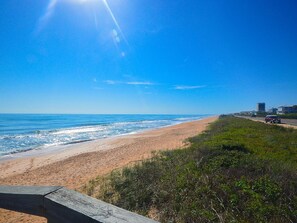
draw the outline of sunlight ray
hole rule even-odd
[[[102,0],[102,1],[104,4],[112,19],[115,24],[115,25],[120,33],[126,44],[129,46],[129,44],[124,34],[123,34],[122,30],[119,25],[108,3],[107,0]]]
[[[47,7],[45,12],[43,16],[38,20],[38,24],[36,29],[35,32],[37,34],[43,29],[51,17],[55,10],[55,8],[57,4],[58,0],[50,0]]]

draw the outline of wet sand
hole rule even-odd
[[[44,152],[30,152],[18,158],[0,161],[0,185],[55,185],[64,186],[73,189],[78,189],[91,179],[97,176],[106,174],[117,168],[121,168],[147,158],[151,157],[153,151],[167,150],[171,149],[182,148],[187,145],[186,139],[196,135],[205,130],[209,123],[215,121],[218,117],[212,117],[204,119],[148,131],[131,135],[103,139],[66,146]],[[41,218],[8,211],[0,209],[0,222],[12,223],[13,222],[47,222]]]

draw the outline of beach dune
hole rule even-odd
[[[144,159],[151,157],[153,151],[167,150],[171,149],[182,148],[187,145],[186,139],[196,135],[205,130],[209,123],[215,121],[218,117],[211,117],[200,120],[189,122],[135,134],[98,140],[65,146],[58,149],[25,154],[21,157],[9,160],[2,160],[0,163],[0,185],[55,185],[64,186],[73,189],[78,189],[91,179],[97,176],[104,175],[115,169],[123,167]],[[19,222],[46,222],[44,219],[19,213],[12,212],[0,209],[0,222],[6,223]]]

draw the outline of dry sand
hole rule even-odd
[[[153,150],[154,151],[182,148],[187,144],[185,140],[200,133],[205,130],[208,124],[216,120],[218,117],[211,117],[202,120],[184,123],[168,127],[147,131],[141,133],[106,139],[97,140],[59,148],[59,150],[50,150],[46,152],[32,153],[29,152],[20,158],[0,162],[0,185],[58,185],[67,187],[71,189],[78,189],[91,179],[97,176],[106,174],[116,169],[150,157]],[[0,209],[0,223],[33,222],[46,222],[44,219],[19,213],[12,212]]]

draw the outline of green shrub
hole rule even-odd
[[[134,166],[120,171],[115,171],[101,180],[96,179],[87,184],[84,189],[87,193],[126,209],[150,216],[152,212],[158,213],[157,220],[164,222],[291,222],[297,222],[297,157],[296,153],[297,147],[297,131],[276,126],[272,126],[248,120],[226,116],[221,118],[210,126],[204,133],[190,139],[191,145],[188,149],[161,152],[152,158]]]
[[[287,114],[279,115],[280,118],[287,119],[297,119],[297,113],[290,113],[292,114]]]

